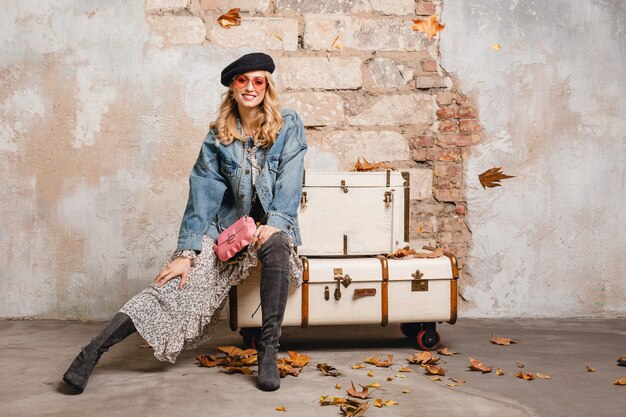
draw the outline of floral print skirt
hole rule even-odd
[[[150,345],[154,350],[154,355],[157,359],[174,363],[179,353],[184,349],[192,349],[209,340],[214,333],[221,311],[226,303],[230,288],[244,281],[250,274],[249,270],[257,265],[258,259],[255,251],[249,250],[235,263],[225,263],[219,260],[212,248],[215,240],[204,235],[201,253],[197,255],[191,268],[186,285],[179,290],[180,277],[171,280],[161,287],[152,284],[129,300],[120,310],[131,318],[138,332]],[[291,285],[300,286],[302,282],[302,264],[294,249],[290,259]]]

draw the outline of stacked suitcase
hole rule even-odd
[[[405,336],[415,339],[419,348],[426,350],[437,349],[441,341],[435,325],[439,322],[455,323],[457,314],[457,290],[458,268],[453,254],[445,252],[443,256],[432,258],[388,259],[385,255],[408,245],[409,235],[409,173],[388,171],[382,172],[361,172],[305,173],[299,219],[303,244],[297,249],[303,263],[303,285],[299,288],[291,288],[282,326],[336,325],[380,323],[383,327],[390,323],[398,323]],[[259,286],[261,269],[255,269],[246,281],[231,289],[229,300],[229,323],[233,331],[239,328],[246,344],[251,344],[261,325]],[[429,252],[436,248],[424,247]]]

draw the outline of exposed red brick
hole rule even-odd
[[[430,135],[419,135],[411,141],[411,144],[414,144],[416,148],[419,147],[429,147],[434,145],[435,143],[435,137]]]
[[[473,144],[472,135],[464,134],[447,133],[445,134],[439,134],[437,142],[440,146],[445,147],[468,146]]]
[[[448,91],[443,91],[445,92],[441,92],[437,93],[437,100],[438,104],[444,106],[444,105],[448,105],[453,103],[454,94],[453,93]]]
[[[421,64],[423,71],[428,72],[436,72],[437,70],[437,61],[432,59],[425,59],[423,60],[422,60]]]
[[[423,1],[419,1],[416,5],[416,15],[423,16],[428,16],[436,13],[436,8],[434,4],[429,2]]]
[[[467,213],[467,208],[466,206],[462,204],[457,204],[455,210],[455,214],[459,215],[460,216],[465,216]]]
[[[481,130],[481,128],[477,120],[473,119],[467,119],[463,120],[460,120],[460,124],[459,127],[461,132],[477,132]]]
[[[450,162],[436,162],[434,165],[433,174],[438,177],[458,177],[462,176],[463,170],[462,164],[458,163]]]
[[[455,105],[450,105],[441,108],[437,110],[436,115],[441,119],[449,119],[458,118],[459,116],[459,107]]]
[[[465,224],[462,219],[458,218],[443,218],[445,219],[440,219],[439,224],[439,230],[446,232],[461,232],[467,228]]]
[[[475,118],[477,117],[477,113],[474,108],[470,107],[466,107],[464,106],[459,108],[458,114],[460,118]]]
[[[463,197],[462,193],[460,189],[434,189],[434,196],[436,200],[446,202],[455,202],[462,201]]]
[[[439,122],[438,130],[443,133],[450,132],[458,132],[459,130],[459,121],[456,119],[444,119]]]

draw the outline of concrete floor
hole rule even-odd
[[[138,348],[141,339],[135,334],[104,355],[83,395],[72,395],[61,381],[62,374],[82,345],[98,332],[103,324],[65,321],[0,321],[0,416],[108,416],[239,416],[341,416],[339,409],[333,406],[321,407],[318,402],[320,395],[345,395],[345,390],[334,389],[337,382],[345,388],[353,381],[357,384],[379,383],[383,386],[372,397],[396,400],[400,405],[375,409],[372,404],[364,416],[499,416],[596,417],[626,415],[626,386],[614,386],[613,381],[626,376],[626,368],[617,366],[616,359],[626,353],[626,319],[503,320],[461,319],[455,326],[441,325],[438,329],[449,348],[462,354],[443,358],[447,375],[442,382],[431,381],[417,365],[408,365],[404,358],[417,351],[402,335],[397,324],[386,327],[372,326],[314,327],[309,329],[285,328],[281,347],[311,356],[311,364],[297,377],[283,378],[281,390],[270,393],[261,392],[255,386],[256,376],[220,374],[216,368],[199,368],[193,357],[198,354],[211,353],[213,347],[241,343],[238,334],[230,331],[224,321],[215,338],[204,347],[182,354],[175,365],[158,362],[149,349]],[[355,371],[349,366],[377,353],[394,355],[395,364],[390,368],[375,368],[371,365]],[[486,364],[505,371],[504,377],[467,370],[468,356],[480,359]],[[516,361],[525,364],[524,370],[549,374],[553,379],[525,381],[512,376],[517,370]],[[314,366],[324,361],[343,371],[344,376],[336,378],[321,376]],[[516,339],[520,342],[507,347],[490,344],[489,339],[492,334]],[[387,376],[397,375],[400,364],[414,369],[406,377],[386,381]],[[455,388],[446,387],[448,377],[464,379],[466,383]],[[287,413],[275,411],[277,406],[285,406]],[[586,372],[586,365],[596,368],[596,372]],[[372,368],[375,373],[374,378],[366,375]],[[411,393],[402,394],[404,387]]]

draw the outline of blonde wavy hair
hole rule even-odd
[[[274,143],[279,132],[283,125],[283,118],[280,113],[279,108],[279,102],[274,80],[269,72],[263,71],[267,80],[267,84],[263,101],[259,105],[259,110],[252,123],[254,127],[253,135],[256,142],[262,146],[268,148]],[[226,145],[231,143],[235,140],[239,140],[245,142],[245,138],[239,132],[237,128],[237,119],[239,115],[237,103],[232,97],[233,93],[233,86],[232,82],[227,91],[223,94],[217,118],[209,127],[217,130],[217,138],[221,144]]]

